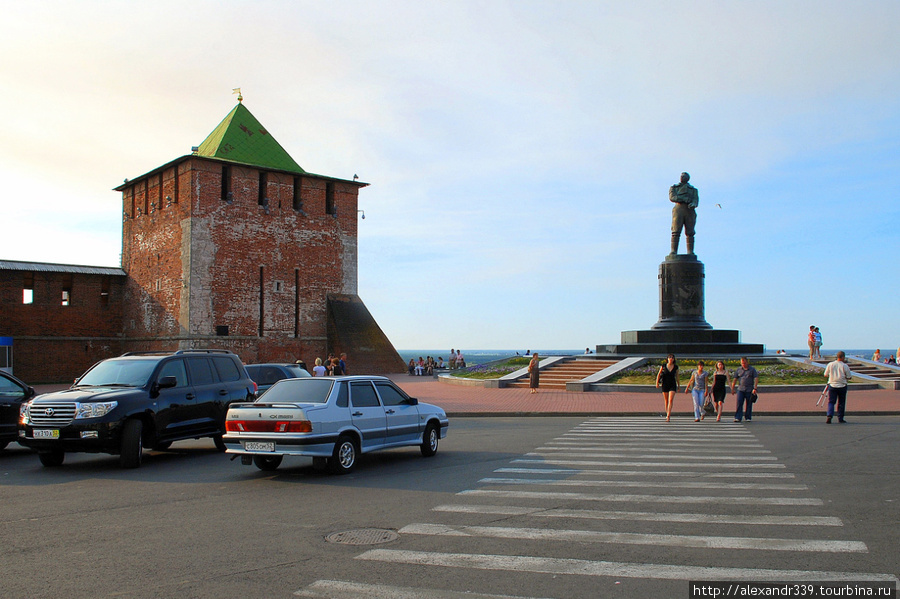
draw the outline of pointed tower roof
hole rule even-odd
[[[200,145],[196,155],[302,174],[306,173],[259,122],[240,101],[235,107]]]

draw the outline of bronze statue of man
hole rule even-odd
[[[694,242],[696,218],[696,208],[699,202],[698,192],[696,188],[688,183],[690,176],[687,172],[682,172],[680,178],[680,183],[671,186],[669,190],[669,200],[674,203],[672,214],[672,220],[671,255],[677,255],[682,227],[684,229],[686,238],[686,249],[688,254],[694,254]]]

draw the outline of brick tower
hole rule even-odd
[[[240,101],[196,150],[115,188],[123,194],[123,240],[122,267],[128,276],[125,292],[124,336],[133,350],[214,347],[232,349],[246,362],[305,360],[310,367],[315,358],[347,352],[350,373],[402,372],[405,364],[357,295],[357,203],[359,190],[368,184],[309,173],[297,164]]]

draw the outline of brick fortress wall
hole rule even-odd
[[[125,276],[22,270],[0,270],[0,304],[2,311],[0,326],[3,335],[13,337],[13,373],[31,384],[51,382],[71,381],[98,360],[121,354],[123,350],[122,321]],[[24,289],[31,290],[31,303],[24,304]],[[67,306],[63,302],[63,291],[67,291]]]

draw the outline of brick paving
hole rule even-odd
[[[630,392],[570,392],[559,390],[540,390],[538,394],[531,395],[528,389],[505,388],[498,389],[443,383],[432,377],[418,377],[402,374],[389,377],[410,395],[443,408],[451,415],[461,416],[516,415],[642,415],[665,413],[662,393]],[[753,416],[780,415],[824,415],[825,407],[815,406],[821,391],[781,392],[767,393],[763,386]],[[846,413],[849,420],[855,414],[900,414],[900,391],[879,389],[853,391],[852,386],[848,394]],[[693,417],[692,399],[682,391],[676,397],[673,415]],[[726,397],[722,420],[732,420],[736,406],[734,396]]]
[[[542,390],[533,396],[528,389],[509,388],[498,389],[443,383],[432,377],[420,377],[399,374],[389,376],[406,392],[422,401],[438,405],[451,415],[459,416],[558,415],[644,415],[665,413],[661,393],[631,392],[569,392],[561,390]],[[815,405],[820,392],[778,392],[766,393],[764,386],[754,410],[754,416],[779,415],[824,415],[826,409]],[[855,414],[862,415],[881,414],[900,415],[900,390],[855,390],[851,388],[848,394],[846,414],[849,420]],[[673,415],[693,417],[691,397],[681,391],[676,397]],[[735,408],[734,396],[728,395],[723,412],[723,421],[732,419]],[[36,390],[40,393],[64,389],[69,385],[36,385]]]

